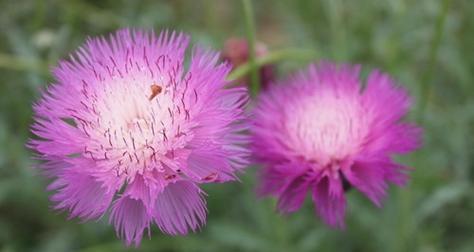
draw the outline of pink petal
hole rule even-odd
[[[75,172],[67,172],[62,175],[54,182],[49,187],[50,190],[60,190],[50,198],[51,200],[57,202],[56,209],[68,209],[70,212],[70,218],[79,217],[84,220],[92,219],[100,217],[107,209],[112,199],[114,192],[109,191],[99,182],[90,176]]]
[[[293,179],[286,187],[281,194],[279,198],[277,207],[281,212],[288,213],[293,212],[299,209],[303,203],[307,194],[308,187],[311,181],[308,177],[303,175],[304,176],[299,176]]]
[[[345,196],[344,195],[341,180],[338,178],[331,178],[327,176],[323,176],[316,184],[313,190],[313,200],[315,203],[317,212],[323,219],[327,224],[333,227],[340,228],[344,228],[345,226],[344,220],[346,204]]]
[[[145,207],[151,215],[151,210],[154,206],[155,199],[154,195],[161,191],[162,189],[158,183],[152,183],[152,181],[146,181],[144,177],[138,174],[133,181],[128,185],[126,190],[124,194],[125,195],[132,199],[139,200],[143,203]]]
[[[126,244],[129,245],[134,242],[136,247],[140,244],[143,234],[145,228],[149,228],[151,216],[147,214],[147,210],[145,206],[141,200],[133,199],[128,196],[123,196],[116,201],[113,205],[110,217],[110,222],[112,222],[115,227],[117,234],[120,238],[125,239]]]
[[[218,154],[223,152],[218,150],[212,151],[195,150],[189,157],[188,162],[188,169],[184,172],[186,172],[192,177],[196,179],[201,182],[210,182],[217,181],[221,182],[226,181],[235,180],[235,176],[233,174],[234,169],[233,168],[228,161],[228,157],[223,156]],[[211,177],[214,180],[210,180]]]
[[[200,189],[193,183],[186,181],[180,181],[169,185],[168,185],[161,194],[159,194],[157,198],[154,219],[161,230],[166,233],[173,235],[181,234],[183,235],[187,233],[189,229],[194,231],[200,227],[205,221],[207,212],[204,199],[202,197]]]
[[[397,86],[395,81],[388,75],[377,71],[372,71],[367,80],[367,85],[363,93],[362,97],[364,105],[366,108],[368,113],[372,113],[377,119],[382,119],[380,123],[386,124],[390,124],[395,122],[402,118],[407,112],[410,106],[410,100],[408,94],[405,89]]]
[[[259,173],[259,177],[261,182],[257,190],[258,195],[261,196],[272,195],[277,196],[283,193],[283,190],[296,178],[302,175],[306,172],[306,168],[303,164],[294,163],[290,164],[282,164],[263,168]]]
[[[317,81],[320,86],[322,90],[334,92],[335,94],[348,93],[357,93],[360,88],[359,74],[360,76],[360,66],[358,65],[350,66],[352,65],[339,65],[329,62],[324,62],[324,61],[316,65],[310,65],[309,72],[311,76]]]
[[[344,170],[343,172],[348,181],[355,187],[367,196],[373,203],[379,207],[381,206],[381,201],[385,196],[388,185],[386,181],[385,174],[386,174],[384,170],[387,165],[387,162],[379,161],[372,162],[370,161],[362,161],[360,160],[355,162],[352,166]]]

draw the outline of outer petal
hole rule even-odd
[[[137,175],[131,183],[127,187],[126,191],[124,195],[129,197],[130,199],[139,200],[143,203],[144,207],[147,209],[147,213],[151,214],[154,207],[155,195],[162,190],[161,185],[154,181],[151,176],[150,180],[146,180],[142,175]]]
[[[279,197],[277,208],[281,211],[287,213],[293,212],[299,209],[303,203],[307,194],[308,188],[312,179],[307,176],[303,175],[295,178],[288,184]]]
[[[385,152],[392,153],[407,153],[419,147],[421,143],[421,129],[413,125],[398,122],[408,111],[410,104],[409,96],[405,90],[397,86],[395,82],[387,75],[374,70],[367,79],[367,87],[364,91],[362,97],[362,103],[367,113],[371,118],[370,124],[371,124],[370,132],[367,138],[366,144],[364,146],[364,152],[369,153]]]
[[[421,129],[413,125],[408,124],[404,123],[395,124],[384,126],[382,125],[376,126],[371,130],[366,138],[366,142],[363,147],[364,154],[382,154],[401,153],[399,154],[408,153],[416,149],[421,145]]]
[[[246,168],[248,152],[243,146],[247,144],[248,137],[241,133],[248,127],[244,122],[245,117],[243,107],[249,99],[245,88],[237,88],[221,89],[226,84],[225,77],[231,68],[225,64],[215,65],[219,55],[196,48],[193,52],[189,73],[193,75],[189,82],[189,89],[199,90],[190,93],[189,100],[193,123],[193,138],[185,147],[193,151],[189,154],[188,166],[182,171],[191,178],[200,182],[207,182],[235,180],[234,171]]]
[[[64,168],[70,166],[70,164],[65,161],[60,157],[54,156],[56,157],[40,158],[42,157],[35,158],[40,162],[34,168],[38,168],[43,175],[49,178],[55,178],[59,175],[60,175]]]
[[[306,168],[303,164],[295,163],[290,163],[286,164],[283,164],[271,166],[266,167],[261,170],[259,176],[261,182],[257,190],[258,194],[262,196],[272,195],[277,196],[281,195],[288,185],[296,178],[301,176],[306,172]]]
[[[135,199],[130,198],[130,196],[126,195],[117,200],[113,205],[110,217],[110,222],[114,224],[117,234],[120,238],[125,239],[126,244],[130,245],[133,241],[137,247],[140,244],[143,234],[145,228],[149,229],[149,225],[151,220],[151,216],[147,213],[147,209],[141,200]]]
[[[411,103],[407,92],[402,88],[397,86],[396,82],[388,75],[377,71],[372,71],[368,77],[367,82],[367,86],[363,92],[363,100],[368,112],[386,119],[388,123],[392,123],[402,118],[407,112]],[[389,114],[385,113],[389,112]]]
[[[316,81],[320,86],[321,90],[325,91],[334,92],[335,95],[345,93],[358,93],[360,89],[359,74],[360,76],[360,66],[358,65],[350,66],[352,65],[339,65],[329,62],[324,62],[324,61],[316,65],[311,65],[308,70],[310,77],[308,85],[314,85],[310,82]]]
[[[55,181],[49,186],[50,191],[58,189],[60,190],[50,198],[57,203],[55,208],[60,209],[68,209],[70,212],[70,218],[79,217],[86,220],[100,217],[107,209],[111,202],[114,192],[108,191],[106,187],[92,177],[88,175],[68,170],[67,170]]]
[[[186,181],[180,181],[173,184],[169,184],[157,198],[154,219],[157,224],[162,231],[171,235],[186,234],[190,228],[193,232],[200,227],[205,221],[207,212],[204,199],[202,197],[200,189],[193,183]]]
[[[83,152],[83,144],[86,140],[86,136],[76,128],[68,124],[64,120],[54,118],[47,120],[36,118],[36,123],[32,125],[31,130],[34,134],[46,140],[42,140],[32,139],[28,144],[30,148],[34,149],[44,155],[68,155]],[[61,145],[61,149],[57,147]]]
[[[217,181],[222,182],[231,180],[235,180],[235,176],[233,174],[234,169],[230,164],[227,157],[224,156],[225,152],[221,150],[196,150],[190,155],[188,160],[189,172],[191,176],[201,182],[213,182]]]
[[[288,138],[286,134],[284,121],[285,119],[284,113],[286,104],[292,104],[288,101],[292,96],[284,96],[292,91],[292,86],[288,85],[288,86],[281,85],[273,88],[260,95],[255,109],[253,113],[252,126],[252,148],[255,160],[259,162],[279,164],[278,163],[287,162],[290,157],[295,154],[289,147],[288,142]],[[297,85],[295,93],[299,93],[298,90],[302,88]]]
[[[313,200],[315,203],[317,212],[323,219],[327,224],[333,227],[343,228],[345,227],[344,218],[345,214],[346,202],[341,181],[339,178],[331,178],[327,176],[323,176],[316,184],[313,190]]]
[[[343,170],[344,175],[351,184],[364,194],[376,205],[380,208],[382,199],[385,197],[388,186],[387,182],[389,181],[401,185],[405,183],[406,175],[403,173],[404,167],[396,164],[386,159],[370,159],[366,160],[360,159],[355,161],[353,165]]]

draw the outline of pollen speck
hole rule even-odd
[[[150,87],[151,91],[151,94],[148,99],[151,101],[151,100],[159,94],[161,93],[162,89],[162,87],[156,84],[152,84]]]

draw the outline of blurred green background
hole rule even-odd
[[[308,199],[302,210],[290,216],[280,216],[274,211],[275,201],[271,199],[259,200],[254,197],[255,168],[248,169],[239,183],[207,185],[209,214],[207,224],[201,232],[183,237],[167,237],[153,227],[151,239],[145,238],[140,249],[125,248],[105,219],[95,222],[82,223],[78,220],[67,221],[67,214],[53,211],[44,190],[48,182],[34,170],[31,152],[25,148],[32,116],[31,105],[39,96],[39,90],[53,81],[49,70],[81,44],[87,36],[105,34],[121,27],[143,27],[158,30],[165,28],[178,29],[191,34],[194,42],[220,49],[229,37],[246,35],[242,2],[229,0],[165,1],[130,1],[120,0],[98,1],[51,1],[0,0],[0,251],[163,251],[444,251],[474,251],[474,83],[474,0],[449,1],[439,0],[285,0],[279,1],[265,0],[253,2],[257,25],[257,39],[267,44],[271,53],[291,48],[307,50],[315,53],[287,53],[275,63],[279,77],[292,72],[314,60],[323,59],[364,64],[364,72],[377,67],[391,74],[409,89],[416,102],[409,119],[418,121],[425,129],[423,149],[399,160],[414,168],[409,186],[403,189],[391,187],[383,209],[378,209],[353,189],[348,195],[347,229],[343,231],[329,230],[314,214],[314,208]]]

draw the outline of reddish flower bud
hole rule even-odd
[[[230,38],[225,42],[222,54],[222,58],[230,62],[234,69],[248,62],[249,56],[249,48],[247,40],[243,38]],[[273,80],[274,78],[274,66],[270,64],[263,66],[259,68],[260,84],[263,89],[266,89]],[[256,57],[258,58],[266,56],[268,52],[267,46],[261,42],[257,42],[255,49]],[[249,77],[248,75],[234,81],[240,83],[249,83]]]

